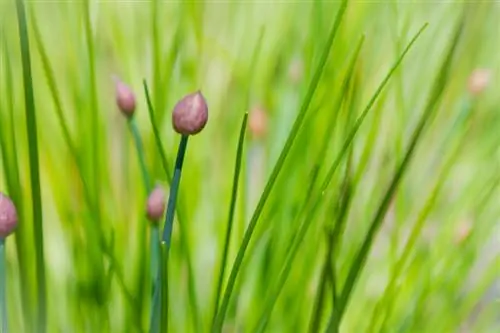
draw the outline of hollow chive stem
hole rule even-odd
[[[1,327],[1,333],[8,333],[8,319],[7,315],[6,296],[6,269],[5,246],[5,238],[0,238],[0,305]]]
[[[173,178],[168,202],[162,241],[166,243],[167,247],[167,256],[169,247],[170,249],[171,238],[173,227],[173,220],[174,218],[176,201],[179,188],[180,181],[182,169],[184,158],[186,152],[188,140],[188,135],[182,135],[178,150]]]
[[[161,247],[162,249],[154,287],[153,304],[151,314],[150,333],[156,333],[160,331],[160,326],[164,332],[165,322],[168,316],[168,283],[167,279],[168,265],[168,260],[172,234],[173,228],[173,223],[175,212],[176,201],[179,188],[184,158],[186,152],[188,140],[188,135],[182,135],[179,145],[170,191],[168,202],[164,228],[161,240]]]

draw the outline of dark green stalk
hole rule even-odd
[[[333,242],[332,231],[328,229],[327,234],[327,247],[319,284],[312,313],[310,324],[310,332],[315,333],[319,331],[320,326],[323,312],[324,308],[324,298],[326,293],[326,289],[328,280],[328,276],[331,271],[331,266],[333,247]]]
[[[5,239],[1,237],[0,242],[0,307],[1,329],[1,333],[8,333],[8,320],[6,298],[6,275],[7,277],[6,270],[6,258],[5,243]]]
[[[16,0],[16,4],[22,60],[24,90],[26,119],[26,126],[28,141],[30,172],[32,205],[34,232],[34,242],[36,266],[37,286],[37,327],[40,333],[46,332],[47,316],[46,279],[44,257],[43,217],[39,168],[39,159],[36,116],[33,88],[28,32],[24,2],[23,0]]]
[[[346,9],[347,7],[347,0],[343,0],[334,23],[331,29],[328,40],[325,45],[322,56],[319,62],[300,110],[276,164],[266,185],[252,217],[250,221],[231,271],[220,309],[213,330],[215,332],[221,332],[226,313],[229,306],[231,295],[247,249],[265,204],[283,167],[286,158],[295,140],[304,120],[328,59],[332,45]]]
[[[168,291],[161,288],[162,278],[165,274],[161,271],[165,271],[169,268],[163,267],[163,263],[168,263],[168,259],[171,241],[175,211],[176,200],[178,194],[181,176],[184,158],[186,152],[188,140],[188,135],[182,135],[179,145],[172,184],[170,188],[170,193],[168,202],[164,228],[162,238],[162,247],[166,248],[162,252],[162,265],[159,266],[156,280],[153,300],[151,326],[150,325],[151,332],[157,332],[156,329],[162,327],[160,313],[163,318],[165,313],[168,313],[168,304],[163,304],[163,297],[160,297],[160,294],[168,293]]]
[[[372,221],[368,232],[359,250],[354,259],[350,269],[339,300],[338,317],[338,324],[340,324],[342,317],[347,306],[354,287],[363,268],[371,248],[372,243],[382,223],[390,203],[402,177],[405,173],[413,155],[415,149],[427,124],[434,113],[441,98],[445,86],[447,82],[453,56],[462,32],[463,25],[463,21],[461,21],[455,33],[441,67],[425,109],[416,128],[413,133],[411,140],[403,159],[399,165],[377,211]],[[332,325],[329,325],[328,332],[333,329]]]
[[[228,215],[228,219],[224,242],[224,247],[222,255],[217,285],[215,292],[215,299],[213,307],[212,326],[215,324],[217,310],[221,295],[223,282],[224,280],[225,268],[229,251],[230,243],[234,218],[234,213],[236,205],[238,191],[239,179],[243,154],[244,144],[248,114],[249,113],[245,113],[241,126],[236,156],[235,167],[234,171],[232,192],[231,197]]]

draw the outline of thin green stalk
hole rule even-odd
[[[191,259],[187,234],[184,223],[185,220],[182,207],[182,201],[176,206],[179,206],[177,210],[180,233],[180,248],[181,254],[185,257],[188,273],[188,295],[193,317],[193,324],[196,330],[200,330],[200,324],[198,306],[196,295],[194,277],[194,271]],[[149,117],[153,131],[157,148],[160,153],[161,160],[164,171],[167,177],[168,182],[172,187],[171,174],[170,169],[168,165],[167,156],[163,147],[155,119],[155,112],[151,100],[148,87],[145,79],[143,82],[146,99],[147,100]]]
[[[182,135],[180,140],[172,183],[168,202],[164,228],[162,238],[162,247],[166,248],[162,252],[161,263],[168,263],[168,259],[170,247],[173,228],[173,224],[175,213],[175,208],[180,182],[184,158],[186,152],[189,135]],[[162,320],[158,316],[164,317],[164,313],[168,313],[168,303],[164,304],[164,298],[159,296],[161,294],[168,293],[168,290],[163,290],[159,287],[162,282],[162,278],[164,275],[163,270],[169,269],[160,265],[158,269],[153,300],[151,326],[150,325],[151,332],[157,332],[156,329],[163,326],[161,325]]]
[[[319,62],[302,105],[284,147],[272,172],[250,221],[231,271],[220,309],[218,312],[217,319],[213,328],[213,332],[221,332],[227,310],[229,306],[231,295],[247,249],[265,204],[283,167],[284,163],[301,127],[321,77],[332,47],[333,42],[347,7],[347,0],[343,0],[334,23],[330,32],[328,40],[325,45],[322,56]]]
[[[21,51],[23,75],[26,121],[26,126],[28,141],[31,188],[33,218],[34,236],[34,245],[36,265],[37,287],[37,327],[40,333],[45,333],[47,326],[47,309],[46,286],[46,279],[44,257],[43,217],[39,168],[39,159],[36,116],[33,88],[28,32],[24,2],[23,0],[16,0],[16,5]]]
[[[90,96],[90,110],[89,114],[90,118],[90,127],[92,131],[91,139],[89,143],[91,147],[91,156],[93,165],[100,165],[100,157],[98,147],[102,144],[100,141],[100,130],[99,117],[98,100],[96,82],[96,73],[94,44],[90,16],[90,0],[85,0],[83,4],[84,10],[84,23],[87,53],[89,64]],[[100,198],[101,190],[100,173],[104,169],[92,167],[91,177],[96,206],[99,218],[100,216]]]
[[[172,174],[169,165],[166,153],[162,143],[157,124],[155,120],[155,114],[151,98],[146,80],[143,80],[143,86],[148,108],[148,112],[150,123],[152,127],[157,148],[160,155],[162,165],[168,181],[169,185],[171,184]]]
[[[7,313],[6,292],[6,275],[7,277],[6,269],[7,265],[6,264],[6,256],[5,239],[1,237],[0,242],[0,305],[1,333],[8,333],[8,317]]]
[[[234,171],[232,192],[230,202],[227,225],[224,242],[224,247],[222,255],[217,285],[215,292],[215,300],[213,306],[212,327],[215,322],[223,284],[226,264],[229,252],[230,242],[234,218],[234,213],[236,205],[238,191],[240,170],[242,161],[248,115],[248,111],[244,116],[242,121],[238,143],[236,156],[235,167]]]
[[[461,35],[463,26],[463,22],[461,21],[456,31],[443,62],[431,93],[429,100],[417,126],[413,133],[411,140],[403,159],[399,165],[377,211],[372,221],[368,232],[360,248],[353,261],[340,296],[338,312],[338,323],[340,324],[354,287],[363,268],[375,237],[383,221],[391,200],[412,158],[416,147],[419,142],[425,128],[436,110],[447,82],[453,57]],[[327,331],[331,331],[333,328],[330,324]]]
[[[327,247],[323,266],[321,274],[320,280],[315,299],[314,306],[311,317],[310,324],[310,332],[314,333],[318,332],[321,324],[321,321],[324,308],[324,299],[326,292],[328,277],[330,270],[332,258],[333,246],[333,234],[331,230],[327,230]]]

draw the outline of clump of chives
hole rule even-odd
[[[175,106],[172,113],[172,125],[174,130],[182,136],[179,145],[175,164],[175,168],[171,184],[165,219],[165,223],[161,241],[162,255],[158,269],[156,281],[154,285],[154,292],[151,321],[150,326],[150,332],[163,332],[167,330],[168,324],[168,259],[173,227],[173,223],[175,212],[176,201],[179,189],[181,174],[189,136],[199,134],[204,128],[208,120],[208,107],[205,98],[199,90],[183,97]]]
[[[5,246],[5,241],[7,237],[15,231],[18,223],[18,217],[15,205],[9,197],[0,192],[0,312],[1,328],[4,333],[8,332],[8,323],[6,301],[6,269]]]

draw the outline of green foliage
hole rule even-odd
[[[174,332],[495,332],[499,330],[498,306],[500,271],[498,239],[500,149],[499,82],[498,6],[490,2],[427,3],[342,1],[278,2],[163,2],[38,2],[9,0],[0,5],[0,190],[12,198],[19,212],[20,228],[1,245],[0,274],[1,311],[6,310],[9,332],[146,332],[152,328]],[[181,97],[200,89],[208,101],[209,119],[205,130],[189,139],[181,174],[173,160],[178,146],[188,143],[172,130],[171,110]],[[145,219],[146,197],[157,182],[174,193],[165,224],[154,226]],[[117,75],[134,90],[137,106],[133,120],[124,118],[115,104],[113,75]],[[168,239],[162,243],[160,237],[166,226]],[[155,309],[154,290],[157,298],[164,306]]]

